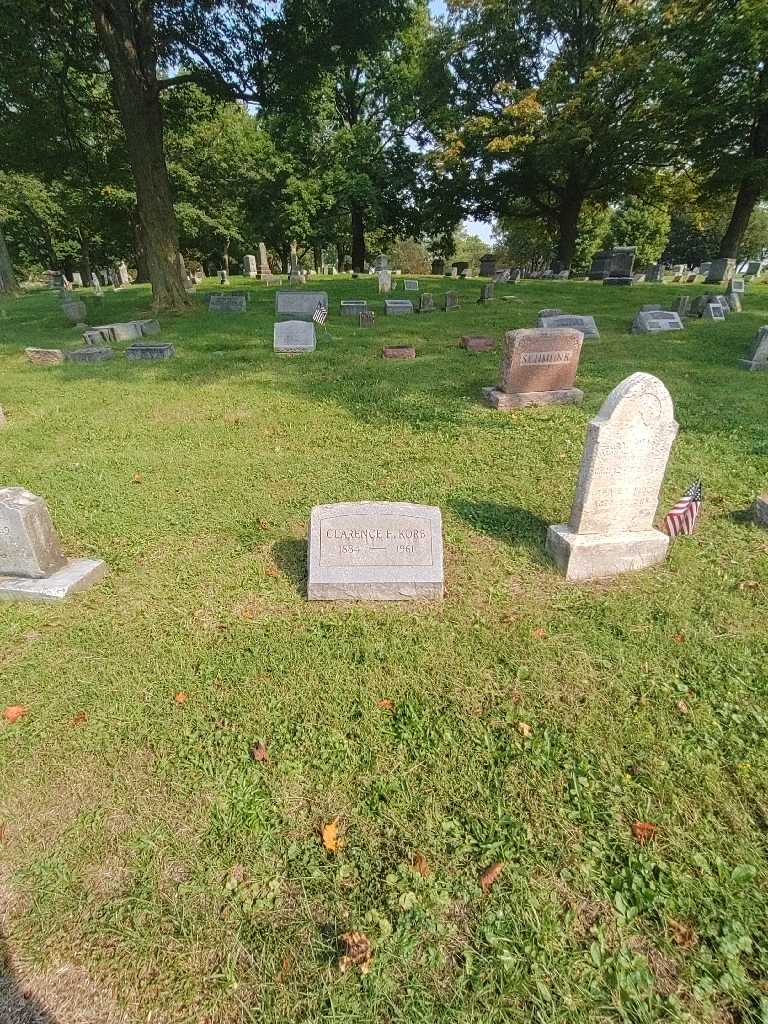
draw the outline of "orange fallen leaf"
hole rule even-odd
[[[529,738],[532,733],[532,727],[527,723],[520,721],[517,724],[517,731],[525,738]]]
[[[541,627],[533,628],[532,635],[534,638],[539,639],[545,638],[547,634],[545,629]]]
[[[760,588],[760,582],[755,580],[747,580],[739,583],[739,590],[754,590]]]
[[[689,707],[685,700],[679,699],[676,703],[676,709],[682,714],[688,714],[689,710]]]
[[[655,838],[659,827],[653,823],[641,821],[634,821],[631,827],[633,837],[642,845]]]
[[[686,922],[681,922],[669,917],[667,920],[667,927],[673,941],[679,946],[683,948],[689,948],[696,944],[697,938],[695,931],[691,925]]]
[[[503,869],[503,862],[495,862],[486,869],[480,876],[480,884],[484,893],[487,893],[498,879]]]
[[[80,725],[85,723],[88,719],[88,715],[84,711],[80,711],[73,716],[72,723],[74,725]]]
[[[268,760],[268,752],[265,744],[261,741],[252,745],[250,749],[250,755],[253,760],[259,762],[264,762]]]
[[[339,968],[342,974],[353,966],[358,966],[362,974],[368,974],[372,957],[372,948],[370,940],[364,933],[357,931],[350,931],[341,936],[346,946],[346,953],[339,959]]]
[[[182,704],[188,701],[188,695],[185,691],[180,691],[175,694],[174,700],[178,704]]]
[[[336,818],[322,826],[321,833],[323,845],[329,852],[336,853],[340,851],[344,844],[344,840],[338,835],[339,827],[339,815]]]
[[[412,857],[412,867],[423,877],[427,877],[430,873],[430,867],[424,855],[417,851]]]
[[[7,706],[3,713],[4,720],[10,724],[14,724],[16,722],[22,717],[27,714],[28,710],[26,707],[18,705]]]
[[[681,644],[685,642],[685,635],[682,633],[676,633],[673,638],[676,643]]]
[[[394,703],[391,699],[387,698],[382,698],[384,699],[377,700],[376,704],[379,709],[389,711],[394,711],[395,707]]]
[[[268,566],[265,570],[265,574],[270,577],[280,577],[280,572],[276,567],[272,566]]]
[[[133,475],[132,479],[132,483],[137,484],[143,484],[143,479],[141,474],[137,472]]]

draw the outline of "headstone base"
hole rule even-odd
[[[411,601],[415,600],[440,601],[444,596],[443,585],[439,583],[381,583],[339,584],[315,583],[308,585],[308,599],[322,601]]]
[[[511,410],[533,405],[566,404],[580,404],[584,396],[584,392],[577,388],[569,388],[543,392],[513,393],[506,393],[495,387],[482,388],[483,398],[488,405],[499,410]]]
[[[603,280],[603,284],[609,286],[632,286],[635,282],[632,277],[607,277]]]
[[[739,366],[751,371],[764,371],[768,370],[768,362],[762,361],[743,359],[739,359]]]
[[[94,363],[107,361],[112,358],[114,354],[112,349],[105,347],[88,346],[81,349],[66,352],[65,357],[66,361],[85,363]]]
[[[172,344],[167,343],[163,344],[134,344],[126,350],[126,357],[131,360],[163,360],[171,358],[175,356],[175,350]]]
[[[670,541],[669,536],[655,529],[641,532],[626,532],[613,535],[578,534],[572,531],[567,524],[549,526],[547,533],[545,549],[567,580],[580,581],[610,577],[626,572],[640,570],[664,561]]]
[[[764,494],[757,497],[753,509],[755,523],[761,527],[768,528],[768,494]]]
[[[47,577],[39,578],[0,577],[0,600],[19,601],[48,602],[62,600],[74,593],[85,590],[102,579],[106,572],[106,566],[103,560],[87,559],[76,559],[67,563],[64,567]]]

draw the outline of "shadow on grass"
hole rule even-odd
[[[4,1024],[68,1024],[54,1015],[30,993],[28,987],[16,973],[8,949],[0,943],[0,1021]]]
[[[550,524],[541,517],[523,508],[484,501],[473,501],[466,499],[455,498],[448,501],[448,506],[460,517],[476,530],[505,541],[514,546],[524,545],[538,558],[545,560],[544,549],[547,528]]]
[[[275,543],[272,548],[272,553],[275,563],[289,580],[294,588],[301,597],[305,597],[307,589],[307,567],[308,549],[306,540],[284,539]]]

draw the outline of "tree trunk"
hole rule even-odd
[[[226,238],[222,248],[222,268],[229,276],[230,264],[229,252],[230,242],[230,238]]]
[[[756,182],[745,179],[741,183],[736,199],[732,215],[725,233],[720,243],[718,254],[718,258],[738,258],[740,246],[755,207],[761,197],[762,187]]]
[[[135,251],[137,271],[136,283],[145,283],[149,282],[149,270],[144,239],[144,234],[142,224],[136,208],[131,217],[134,234]]]
[[[4,233],[0,224],[0,291],[4,292],[13,293],[18,292],[18,284],[12,264],[10,256],[5,239]]]
[[[584,197],[580,192],[572,190],[567,186],[560,205],[557,225],[558,231],[558,241],[556,253],[556,261],[561,271],[570,269],[574,258],[578,236],[578,221],[584,201]]]
[[[91,283],[91,274],[92,270],[90,256],[90,243],[87,237],[80,231],[80,250],[79,269],[84,287],[90,287]]]
[[[287,274],[290,272],[289,259],[289,254],[290,250],[288,245],[283,244],[280,249],[281,271],[282,274]]]
[[[364,231],[364,211],[358,204],[353,203],[351,207],[351,223],[352,241],[351,254],[353,271],[359,272],[363,272],[365,263],[366,253]]]
[[[157,77],[157,56],[152,17],[153,5],[135,0],[92,0],[96,30],[109,64],[114,98],[125,136],[137,194],[137,208],[143,231],[154,309],[179,310],[188,308],[190,304],[181,275],[177,257],[179,249],[178,232],[163,144],[163,127],[159,85]]]
[[[313,248],[313,256],[314,268],[316,273],[320,273],[322,268],[322,251],[321,247],[314,245]]]
[[[337,241],[336,245],[337,255],[337,268],[340,273],[343,272],[344,268],[345,251],[343,243]]]

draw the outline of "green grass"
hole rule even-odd
[[[354,1022],[576,1024],[613,1021],[742,1024],[768,1020],[767,536],[744,513],[768,479],[767,376],[741,371],[736,363],[768,315],[768,287],[751,285],[743,313],[718,323],[692,321],[683,335],[633,336],[627,332],[637,307],[682,293],[674,284],[611,289],[592,284],[531,281],[497,288],[497,302],[477,306],[478,282],[459,282],[460,311],[386,320],[371,280],[323,280],[332,300],[365,296],[379,317],[373,332],[333,317],[315,355],[287,359],[271,352],[274,290],[251,284],[248,314],[161,317],[163,336],[178,348],[173,362],[36,368],[24,361],[23,347],[77,344],[52,294],[32,294],[0,306],[0,400],[9,418],[0,435],[0,480],[45,495],[68,554],[103,556],[111,569],[106,582],[60,606],[0,606],[0,703],[30,707],[17,725],[0,724],[1,879],[10,907],[5,929],[11,954],[41,972],[60,963],[80,965],[126,1008],[130,1022]],[[587,422],[616,383],[638,369],[659,375],[672,394],[681,428],[664,481],[662,509],[701,475],[707,496],[697,535],[676,542],[665,565],[604,584],[566,585],[543,554],[545,527],[568,517]],[[404,500],[440,505],[445,521],[447,597],[443,605],[310,605],[304,597],[307,521],[313,504],[355,499]],[[586,392],[585,405],[497,413],[478,403],[479,390],[496,381],[499,354],[469,355],[455,346],[459,336],[533,325],[545,305],[596,315],[603,339],[585,343],[577,383]],[[88,303],[91,323],[125,319],[148,310],[148,290],[137,287]],[[364,930],[375,947],[370,973],[338,972],[342,932]],[[338,814],[346,845],[333,856],[319,842],[319,827]],[[379,356],[384,343],[416,343],[417,362],[384,362]],[[641,847],[630,834],[634,819],[657,823],[657,839]],[[484,894],[479,873],[498,860],[505,864],[497,884]],[[254,763],[248,748],[262,739],[270,761]],[[692,942],[676,943],[673,921],[693,929]],[[411,866],[417,852],[429,863],[426,878]],[[437,297],[448,283],[423,279]]]

